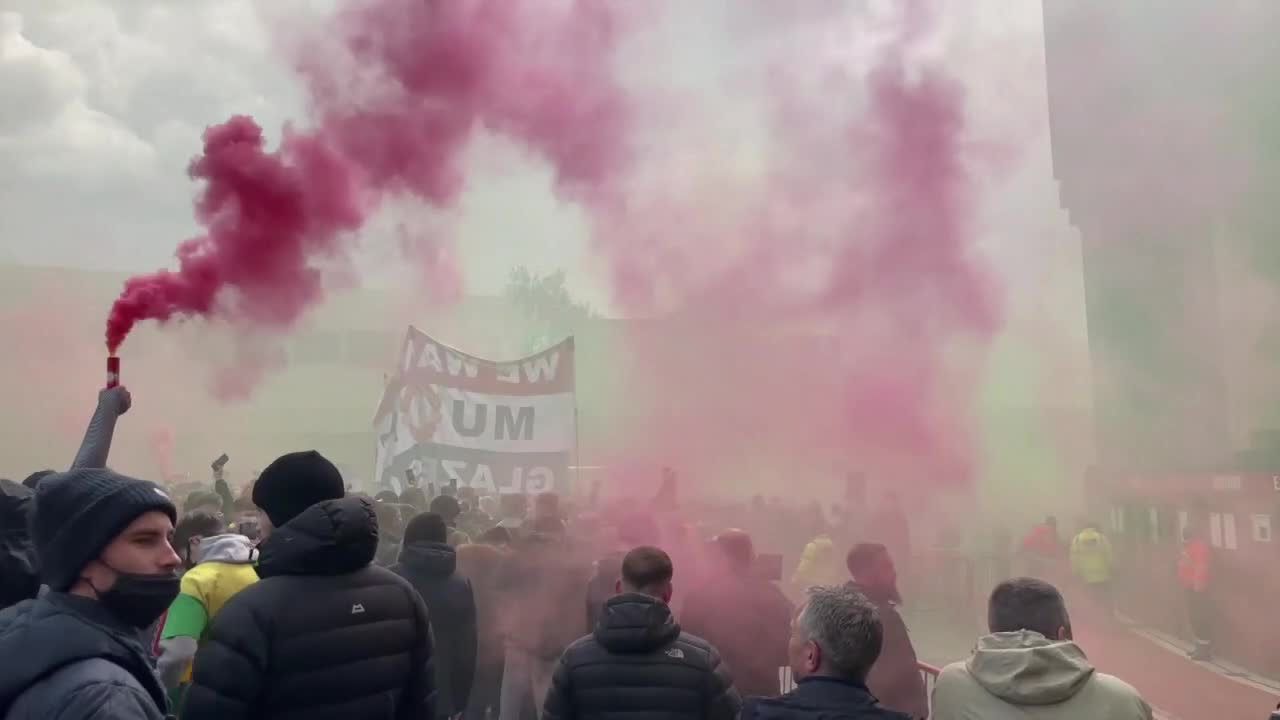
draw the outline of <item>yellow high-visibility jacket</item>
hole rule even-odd
[[[843,584],[849,579],[843,567],[842,558],[838,558],[831,538],[824,534],[816,537],[806,545],[791,579],[792,585],[801,589],[822,585],[826,586]]]
[[[1106,582],[1110,580],[1113,564],[1112,548],[1107,537],[1095,528],[1086,528],[1073,539],[1070,549],[1070,558],[1072,569],[1076,576],[1086,583],[1091,584]]]

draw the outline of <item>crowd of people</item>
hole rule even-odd
[[[679,513],[673,477],[649,506],[575,507],[556,495],[481,497],[468,488],[417,488],[371,497],[351,492],[337,468],[316,451],[286,453],[273,462],[237,498],[216,466],[212,487],[176,501],[159,485],[105,467],[116,423],[133,401],[124,387],[103,391],[80,450],[68,471],[35,473],[21,484],[3,481],[0,637],[0,717],[10,719],[422,718],[432,720],[581,720],[636,718],[708,718],[712,720],[1086,718],[1117,720],[1152,718],[1151,710],[1132,686],[1095,670],[1074,640],[1062,593],[1041,579],[1002,580],[989,597],[988,630],[968,660],[945,667],[929,697],[901,607],[896,560],[910,538],[894,530],[892,502],[883,531],[850,540],[848,529],[818,528],[785,588],[777,569],[766,570],[753,531],[686,521]]]

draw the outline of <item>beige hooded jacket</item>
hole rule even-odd
[[[1050,641],[1038,633],[1025,631],[998,633],[980,638],[974,653],[968,660],[947,666],[936,681],[933,696],[933,720],[1022,720],[1027,719],[1152,720],[1152,710],[1133,687],[1115,677],[1097,672],[1077,645],[1070,641]]]

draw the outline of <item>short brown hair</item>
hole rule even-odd
[[[994,633],[1027,630],[1036,632],[1051,640],[1056,640],[1059,628],[1064,628],[1070,636],[1071,626],[1069,615],[1060,591],[1052,585],[1036,578],[1020,577],[1001,582],[993,590],[990,596],[988,608],[988,624],[990,632]]]
[[[672,562],[668,554],[659,548],[648,546],[633,548],[623,559],[621,570],[622,581],[628,587],[637,591],[649,590],[671,581],[674,571]]]
[[[863,573],[870,571],[876,563],[889,554],[885,545],[878,543],[857,543],[849,552],[846,557],[846,566],[851,575],[856,578]]]

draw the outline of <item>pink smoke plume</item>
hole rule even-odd
[[[176,443],[176,437],[172,428],[167,426],[155,427],[149,435],[148,440],[153,459],[160,474],[160,478],[166,482],[175,476],[174,454]]]
[[[365,217],[351,168],[320,136],[287,133],[278,152],[265,152],[262,130],[248,117],[238,116],[205,131],[203,155],[191,161],[190,176],[206,183],[196,203],[197,220],[208,229],[205,235],[184,242],[177,250],[178,269],[131,278],[113,307],[107,323],[107,347],[113,355],[139,319],[168,320],[176,315],[207,315],[220,311],[256,324],[287,327],[324,294],[320,274],[311,261],[339,252],[343,234],[358,229]],[[226,290],[235,290],[235,297],[227,298]]]
[[[387,196],[407,196],[439,208],[454,204],[465,184],[464,149],[479,129],[514,140],[551,167],[557,193],[582,205],[591,221],[593,247],[605,263],[615,302],[630,315],[675,314],[690,321],[672,336],[632,329],[638,351],[627,368],[630,404],[652,406],[638,428],[616,428],[629,444],[620,465],[645,453],[677,463],[687,456],[730,457],[767,440],[789,454],[882,455],[910,459],[910,471],[964,480],[975,468],[970,412],[973,368],[954,353],[983,346],[1000,324],[998,291],[975,250],[973,181],[965,158],[965,97],[957,81],[919,52],[936,27],[934,5],[923,0],[896,3],[886,42],[855,35],[848,42],[874,44],[870,69],[833,71],[821,63],[805,33],[873,21],[871,12],[837,2],[813,3],[800,12],[777,3],[743,3],[762,35],[803,26],[783,47],[763,87],[772,152],[763,173],[744,179],[723,168],[725,155],[713,119],[724,110],[694,96],[658,101],[623,91],[613,61],[623,28],[618,3],[607,0],[349,0],[338,11],[297,63],[309,93],[312,126],[288,131],[278,150],[267,152],[259,127],[244,117],[207,131],[205,153],[192,164],[192,176],[205,183],[196,212],[207,233],[180,246],[178,269],[131,280],[110,316],[107,345],[113,352],[138,320],[214,315],[257,326],[288,327],[324,295],[318,260],[344,256],[352,238]],[[448,233],[404,231],[400,235],[425,261],[442,298],[460,293],[459,269]],[[679,404],[687,396],[716,409],[717,426]],[[773,332],[830,336],[830,342],[778,342]],[[663,145],[665,126],[682,123],[696,133]],[[741,347],[764,348],[745,363],[722,357]],[[657,135],[638,153],[640,129]]]
[[[387,193],[407,193],[440,208],[455,202],[465,177],[459,155],[480,126],[524,142],[554,163],[559,186],[567,192],[597,184],[624,156],[624,96],[613,83],[609,69],[616,28],[606,2],[577,0],[552,10],[536,0],[363,0],[343,3],[324,33],[336,38],[365,83],[354,78],[326,53],[311,53],[299,64],[310,91],[314,128],[286,131],[278,150],[268,152],[261,129],[249,117],[235,117],[206,131],[203,154],[191,163],[190,175],[205,184],[196,203],[196,218],[207,232],[178,246],[178,268],[130,279],[110,312],[106,334],[108,350],[114,354],[138,321],[210,315],[257,327],[288,328],[325,295],[319,260],[344,256],[353,238]],[[441,246],[423,253],[432,265],[428,275],[448,287],[439,294],[456,297],[459,273],[448,241],[432,238]]]
[[[776,65],[765,94],[774,119],[769,167],[748,182],[715,174],[723,151],[713,150],[693,171],[704,174],[690,189],[677,172],[617,205],[608,200],[594,205],[596,247],[606,258],[617,303],[632,313],[672,310],[703,319],[695,331],[676,331],[674,338],[701,351],[678,352],[651,339],[636,339],[635,385],[661,388],[661,394],[705,398],[716,419],[672,407],[659,425],[630,429],[657,456],[673,462],[697,457],[742,455],[744,448],[771,443],[792,458],[843,457],[837,462],[874,464],[892,474],[964,484],[978,468],[972,411],[979,360],[961,357],[966,351],[978,354],[1000,326],[999,289],[976,249],[976,193],[969,166],[965,98],[960,82],[918,52],[936,28],[935,4],[917,0],[896,5],[896,16],[882,23],[890,38],[875,48],[869,70],[830,72],[819,63],[813,43],[790,36],[791,53]],[[752,6],[766,31],[786,33],[872,22],[865,11],[833,3],[801,13],[763,3]],[[688,117],[712,112],[692,99]],[[806,335],[829,336],[829,344],[798,340]],[[698,157],[697,146],[680,149]]]

